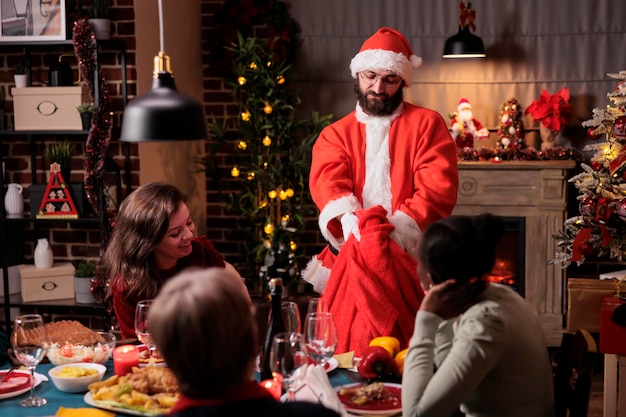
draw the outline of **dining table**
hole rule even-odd
[[[55,416],[60,407],[69,408],[93,408],[84,401],[85,393],[68,393],[58,390],[54,385],[50,379],[47,372],[55,366],[48,362],[39,364],[36,368],[36,372],[46,377],[48,380],[40,383],[35,389],[35,394],[47,400],[47,404],[41,407],[27,408],[20,406],[19,401],[28,396],[30,392],[27,392],[15,397],[0,400],[0,416],[5,417],[48,417]],[[357,373],[347,369],[337,368],[328,373],[330,382],[333,387],[360,381],[361,379]],[[107,369],[103,379],[108,378],[114,374],[113,369],[113,362],[110,358],[105,364]],[[10,364],[6,364],[0,368],[1,370],[10,368]],[[129,414],[120,414],[116,416],[123,417]]]

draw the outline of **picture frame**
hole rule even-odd
[[[0,43],[13,43],[25,42],[66,40],[66,13],[65,0],[0,0]]]

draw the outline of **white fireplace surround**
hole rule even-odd
[[[565,272],[559,265],[547,264],[554,257],[556,241],[553,236],[562,229],[566,217],[567,193],[567,172],[575,166],[575,161],[507,161],[498,163],[470,161],[459,161],[459,187],[457,204],[452,214],[457,215],[476,215],[488,212],[498,216],[519,217],[525,218],[525,275],[524,280],[525,298],[538,314],[549,346],[559,346],[562,337],[565,306]]]

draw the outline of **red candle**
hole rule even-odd
[[[132,367],[139,367],[139,350],[136,346],[132,345],[124,345],[115,348],[113,352],[114,369],[114,373],[119,376],[123,376],[127,374],[132,372]]]
[[[282,393],[282,377],[279,378],[275,377],[272,379],[267,379],[260,382],[259,385],[268,390],[276,400],[280,400]]]

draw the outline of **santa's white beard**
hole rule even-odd
[[[471,110],[469,109],[463,109],[465,110],[461,110],[458,112],[459,118],[461,121],[466,122],[471,121],[473,117],[473,114]]]

